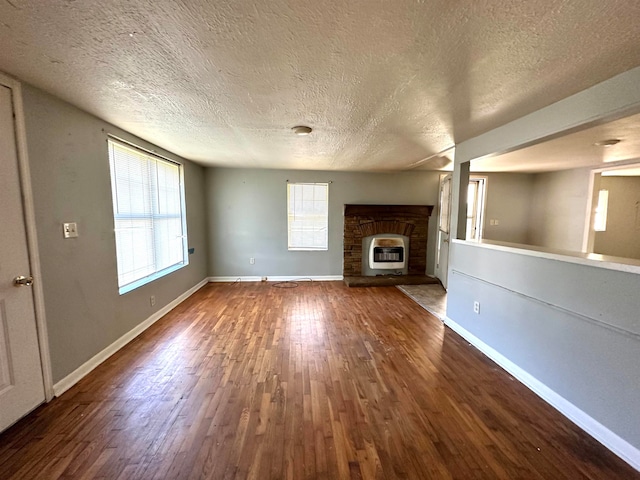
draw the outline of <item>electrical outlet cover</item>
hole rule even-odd
[[[73,222],[74,223],[63,223],[63,235],[65,239],[70,238],[74,238],[78,237],[77,223]]]

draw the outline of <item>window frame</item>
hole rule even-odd
[[[328,251],[329,247],[329,186],[330,182],[287,182],[287,247],[288,251]],[[292,245],[292,218],[295,217],[296,213],[291,211],[291,189],[296,186],[321,186],[325,188],[326,192],[326,215],[324,215],[325,245],[317,246],[306,246]]]
[[[481,241],[484,233],[484,221],[486,202],[486,193],[488,178],[485,176],[471,175],[469,179],[467,198],[466,231],[465,239],[468,241]],[[471,200],[469,193],[472,188],[475,194]]]
[[[118,293],[122,295],[178,270],[189,264],[186,205],[185,196],[184,165],[180,162],[170,159],[131,142],[109,135],[107,139],[110,174],[111,176],[112,216],[114,224],[114,236],[117,264],[119,264],[118,246],[117,231],[117,220],[129,220],[145,218],[143,214],[127,213],[121,215],[118,211],[116,178],[115,174],[116,162],[112,153],[112,144],[131,150],[137,154],[145,157],[147,162],[164,163],[178,168],[178,183],[180,207],[180,215],[174,215],[160,214],[157,210],[157,201],[153,203],[151,216],[147,216],[152,222],[156,219],[179,218],[182,232],[181,241],[182,260],[164,268],[157,269],[153,272],[121,285],[120,273],[117,269]],[[152,180],[146,193],[151,197],[159,195],[157,178]],[[154,248],[157,244],[156,237],[152,235],[151,239]],[[154,251],[154,263],[157,262],[157,256]]]

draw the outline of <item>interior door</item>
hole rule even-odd
[[[449,250],[450,228],[451,193],[452,179],[452,175],[448,174],[442,177],[440,183],[439,206],[438,227],[436,259],[436,265],[435,272],[436,276],[441,282],[445,289],[447,288],[447,277]]]
[[[35,316],[34,299],[31,287],[30,268],[20,182],[11,89],[0,84],[0,218],[2,246],[0,250],[0,431],[5,429],[44,401],[45,395]]]

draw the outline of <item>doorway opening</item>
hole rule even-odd
[[[487,178],[479,176],[471,176],[468,187],[467,198],[466,236],[466,240],[473,240],[478,241],[482,239],[483,234],[484,216],[486,189]]]
[[[636,260],[640,259],[640,244],[638,240],[640,233],[640,164],[636,163],[614,168],[607,168],[599,170],[593,173],[593,179],[592,204],[589,226],[586,252]]]

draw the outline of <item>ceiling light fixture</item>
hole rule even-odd
[[[605,139],[607,140],[602,140],[594,143],[595,146],[608,147],[614,146],[615,145],[621,142],[621,140],[619,139]]]
[[[292,130],[296,135],[305,136],[303,135],[308,135],[312,132],[312,128],[307,126],[299,125],[301,126],[296,126],[292,128]]]

